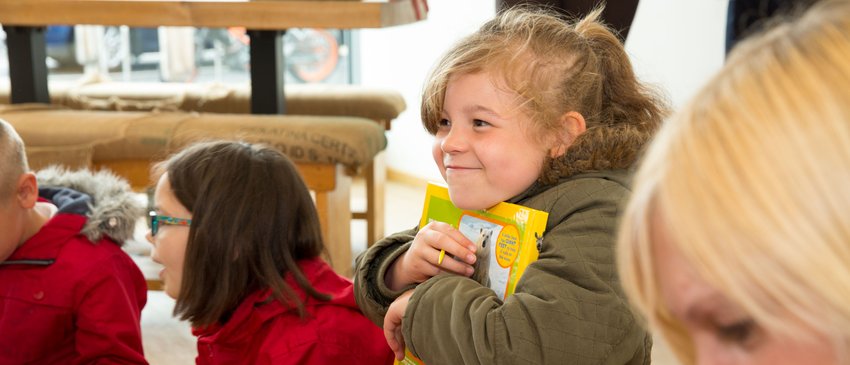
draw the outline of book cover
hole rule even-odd
[[[538,258],[539,250],[538,246],[548,219],[548,213],[519,205],[503,202],[484,210],[463,210],[455,206],[450,200],[447,188],[430,182],[427,187],[423,210],[419,225],[420,229],[434,220],[450,224],[478,246],[475,272],[471,278],[490,288],[503,299],[512,294],[527,265]],[[424,365],[422,361],[407,351],[404,359],[394,363],[404,365]]]

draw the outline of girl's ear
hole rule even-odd
[[[578,136],[586,131],[586,123],[583,115],[575,111],[569,111],[561,116],[560,120],[561,132],[556,135],[558,139],[550,150],[550,157],[554,158],[562,156],[575,140]]]
[[[36,177],[32,172],[26,172],[19,177],[17,184],[15,198],[21,208],[29,209],[35,206],[35,205],[38,200],[38,185]]]

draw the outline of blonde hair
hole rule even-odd
[[[580,171],[625,168],[631,166],[636,157],[636,153],[658,126],[666,110],[665,103],[651,90],[638,82],[621,42],[610,28],[599,21],[602,8],[595,9],[582,19],[577,21],[565,20],[552,9],[527,6],[519,6],[508,9],[486,23],[476,32],[460,41],[444,55],[426,81],[421,108],[422,125],[432,134],[436,133],[441,118],[447,86],[453,77],[487,71],[502,78],[506,87],[518,95],[518,103],[534,124],[527,129],[531,137],[540,140],[561,128],[560,117],[571,110],[585,117],[587,129],[567,150],[566,158],[550,164],[541,177],[545,182]],[[617,153],[599,154],[600,150],[622,150],[627,156],[608,157]]]
[[[29,170],[23,142],[20,137],[11,125],[0,118],[0,203],[4,203],[14,192],[16,180],[24,173]]]
[[[635,188],[620,229],[618,264],[622,284],[634,305],[654,329],[660,329],[681,360],[692,364],[695,355],[691,340],[680,322],[673,318],[660,297],[652,239],[661,227],[676,250],[691,264],[703,279],[749,313],[754,320],[771,332],[811,340],[813,334],[824,334],[840,349],[850,342],[850,221],[846,217],[850,199],[850,86],[850,1],[823,1],[795,21],[784,23],[737,46],[726,65],[695,97],[663,127],[648,151],[636,177]]]

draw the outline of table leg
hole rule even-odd
[[[25,103],[29,102],[50,103],[48,88],[46,58],[45,27],[7,26],[2,26],[6,34],[6,41],[8,49],[9,70],[11,90],[10,99],[11,103]]]
[[[250,37],[250,52],[251,96],[251,114],[285,114],[284,95],[284,82],[285,62],[282,47],[282,37],[285,31],[273,30],[247,30]]]

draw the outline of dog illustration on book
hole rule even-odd
[[[476,261],[474,267],[474,272],[471,278],[484,286],[489,287],[490,283],[489,273],[490,255],[492,243],[491,244],[492,229],[481,228],[475,243],[478,248],[476,254]]]

